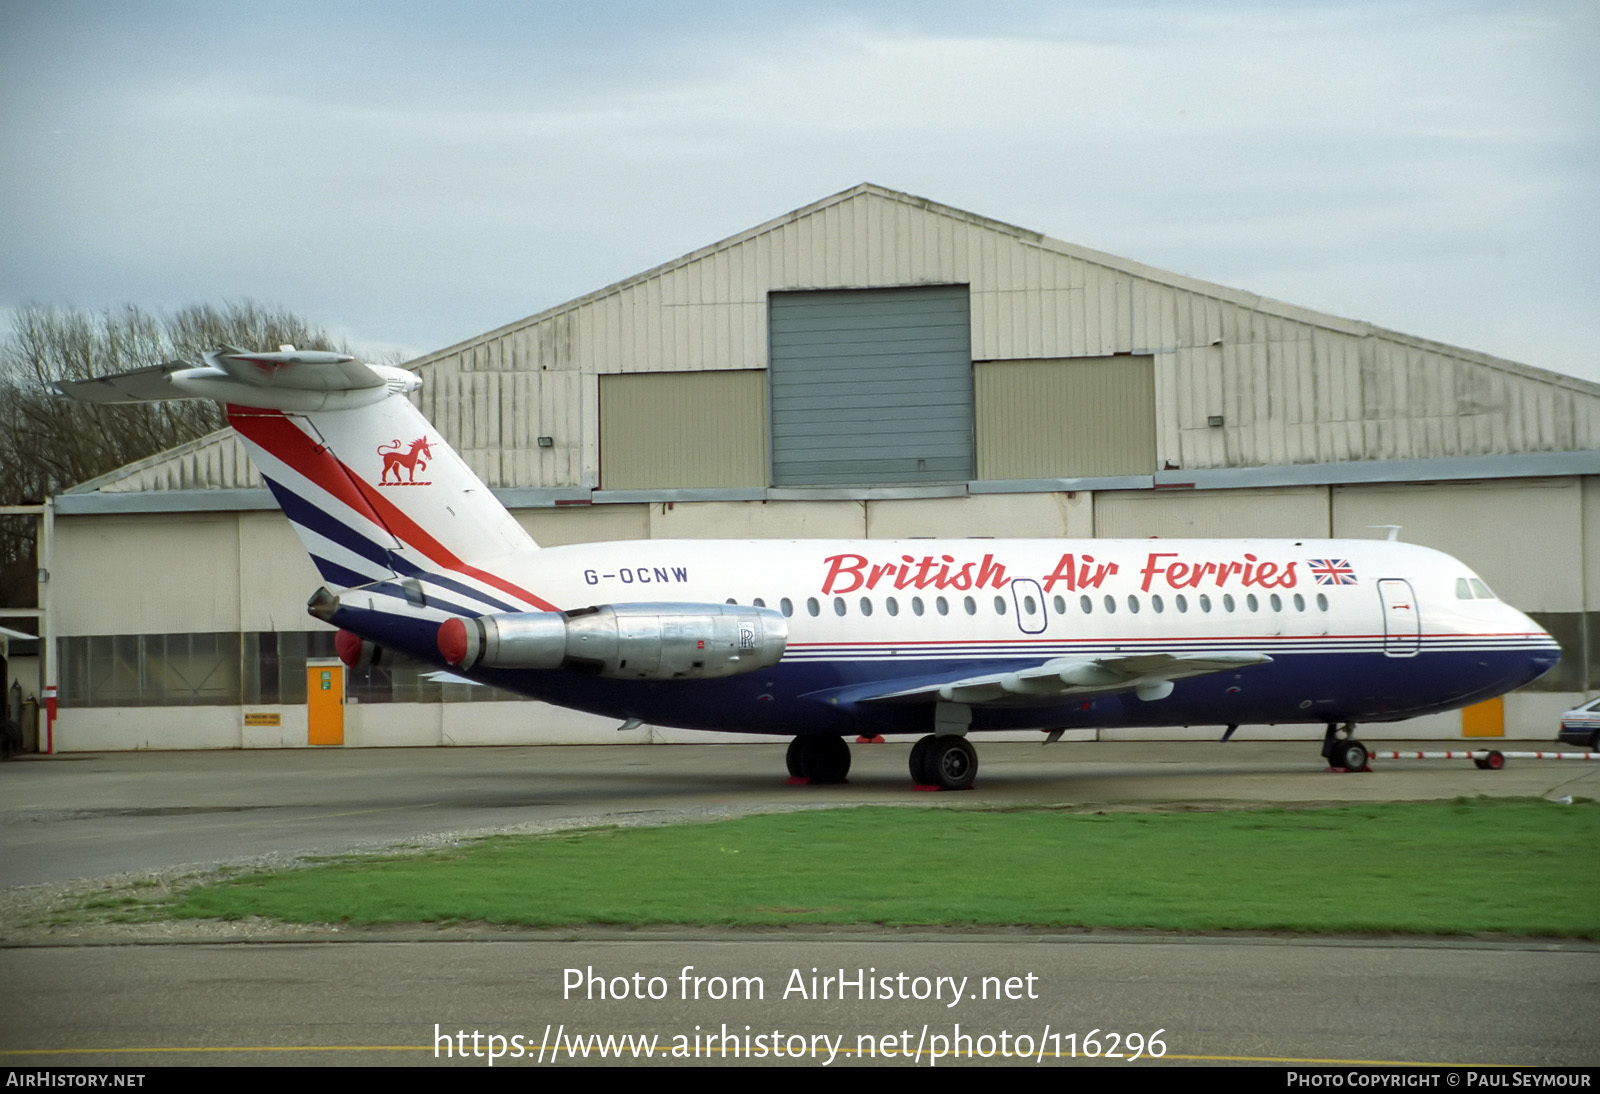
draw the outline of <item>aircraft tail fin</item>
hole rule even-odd
[[[421,385],[417,375],[400,369],[362,364],[349,355],[282,347],[277,352],[257,353],[227,347],[206,354],[204,367],[174,362],[132,372],[56,385],[60,395],[97,402],[129,402],[179,398],[209,398],[219,401],[325,580],[339,589],[424,575],[500,610],[543,610],[544,602],[481,568],[485,562],[537,547],[531,538],[405,395]]]

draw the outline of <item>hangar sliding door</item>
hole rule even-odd
[[[970,316],[967,285],[871,290],[773,292],[769,301],[769,377],[773,484],[779,486],[945,482],[970,480],[975,472]]]

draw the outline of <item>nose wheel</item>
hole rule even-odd
[[[1348,773],[1368,771],[1370,754],[1365,745],[1353,739],[1355,723],[1346,723],[1341,727],[1330,723],[1327,727],[1321,753],[1331,768],[1340,769]]]

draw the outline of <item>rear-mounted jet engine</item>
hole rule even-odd
[[[775,665],[782,658],[787,642],[787,620],[775,610],[751,606],[681,603],[645,603],[597,606],[565,612],[506,613],[475,618],[457,617],[445,621],[438,631],[438,647],[446,662],[461,668],[570,669],[607,677],[634,679],[714,678],[736,675]]]

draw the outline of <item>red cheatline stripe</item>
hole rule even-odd
[[[334,456],[333,452],[317,445],[283,413],[228,406],[228,419],[236,430],[379,527],[383,527],[396,539],[417,549],[437,565],[474,578],[547,611],[559,611],[555,606],[510,582],[464,563]]]

